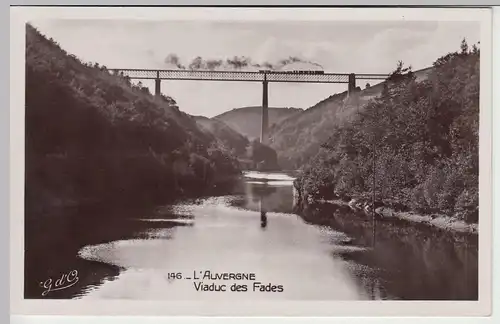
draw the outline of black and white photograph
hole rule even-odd
[[[69,301],[75,305],[112,301],[143,302],[191,302],[230,303],[319,302],[404,301],[412,302],[481,301],[481,277],[488,279],[489,269],[481,268],[482,249],[489,251],[491,212],[480,182],[489,177],[481,162],[489,160],[488,133],[482,131],[492,106],[482,93],[491,89],[481,73],[488,69],[490,45],[484,35],[488,10],[464,9],[458,13],[434,9],[402,17],[387,9],[387,20],[373,9],[364,9],[366,19],[353,12],[332,13],[331,19],[286,18],[288,11],[299,12],[304,8],[290,8],[273,18],[273,9],[249,9],[255,16],[268,15],[269,19],[246,19],[244,15],[230,14],[235,9],[213,10],[210,19],[181,18],[181,8],[141,8],[156,13],[153,20],[140,16],[34,16],[23,23],[23,60],[22,119],[21,171],[22,181],[21,214],[10,215],[20,222],[18,293],[24,301],[48,302]]]

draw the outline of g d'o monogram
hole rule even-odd
[[[78,275],[78,270],[73,270],[68,273],[61,274],[61,277],[54,281],[52,278],[50,278],[42,282],[40,282],[40,286],[45,289],[42,293],[42,296],[47,296],[51,291],[62,290],[70,287],[76,284],[79,280]]]

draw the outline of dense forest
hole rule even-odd
[[[29,23],[26,30],[26,140],[25,144],[26,160],[26,213],[56,205],[67,205],[98,201],[141,202],[162,201],[181,196],[195,194],[222,181],[240,173],[238,161],[231,153],[219,145],[214,136],[199,129],[194,118],[180,111],[172,98],[166,96],[154,97],[142,85],[133,85],[127,77],[110,73],[105,67],[98,64],[83,63],[76,57],[67,53],[54,41],[43,36]]]
[[[348,119],[343,122],[332,125],[329,139],[323,143],[319,152],[303,169],[303,173],[296,183],[303,195],[317,199],[328,199],[341,198],[347,200],[357,196],[369,200],[374,196],[377,203],[394,207],[401,210],[408,209],[425,213],[441,212],[471,222],[477,222],[478,208],[478,181],[479,99],[479,48],[474,44],[471,49],[464,39],[459,50],[437,59],[425,80],[418,81],[414,73],[401,62],[384,84],[381,95],[371,100]]]

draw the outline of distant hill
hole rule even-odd
[[[252,106],[250,107],[236,108],[212,118],[217,119],[222,121],[241,134],[249,138],[250,140],[260,138],[261,132],[262,106]],[[269,107],[269,126],[271,127],[276,124],[287,118],[303,111],[303,109],[297,108],[285,108]]]
[[[332,95],[309,108],[292,115],[271,127],[270,132],[270,146],[276,150],[278,154],[278,159],[281,166],[288,169],[295,169],[299,168],[318,152],[320,145],[328,139],[334,126],[338,125],[350,119],[358,111],[358,107],[362,108],[364,104],[381,94],[384,82],[381,82],[360,91],[352,98],[346,102],[347,91]],[[419,81],[425,80],[433,68],[428,68],[414,72],[418,82]]]
[[[247,169],[264,171],[265,170],[272,171],[279,170],[280,168],[277,162],[277,154],[273,149],[260,143],[258,139],[250,141],[244,136],[234,130],[218,119],[212,119],[202,116],[192,116],[203,130],[216,137],[220,146],[229,151],[233,155],[237,157],[242,167]]]
[[[230,127],[220,120],[216,119],[212,119],[202,116],[193,116],[201,129],[211,134],[217,138],[223,146],[224,146],[236,156],[240,157],[244,157],[247,153],[247,148],[249,144],[249,140],[244,136],[239,133]]]
[[[147,88],[133,85],[127,77],[112,74],[103,66],[82,63],[79,59],[63,50],[56,42],[43,36],[30,25],[26,26],[26,84],[25,185],[26,189],[25,202],[27,214],[38,215],[39,211],[67,205],[78,205],[89,202],[144,203],[162,202],[185,195],[192,195],[212,186],[215,182],[239,173],[238,161],[217,144],[215,137],[199,128],[195,120],[178,109],[171,97],[153,97]]]

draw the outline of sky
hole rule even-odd
[[[188,65],[197,55],[207,59],[224,59],[236,56],[247,56],[254,62],[275,62],[293,56],[322,65],[325,72],[340,73],[391,73],[400,59],[415,70],[429,67],[440,56],[459,49],[461,40],[465,37],[470,45],[479,42],[480,25],[476,22],[389,21],[385,22],[364,22],[281,21],[277,22],[263,21],[247,22],[115,20],[42,20],[30,22],[45,35],[54,39],[68,52],[87,62],[96,62],[109,68],[170,69],[176,68],[164,60],[170,54],[176,54],[184,65]],[[181,110],[189,114],[212,117],[234,108],[262,105],[262,87],[260,83],[242,82],[162,81],[161,89],[164,94],[175,98]],[[334,93],[345,91],[348,85],[336,84],[269,83],[269,107],[294,107],[306,109]],[[294,69],[319,69],[316,66],[306,63],[296,63]],[[153,81],[142,81],[154,93]],[[366,82],[357,85],[364,88]]]

